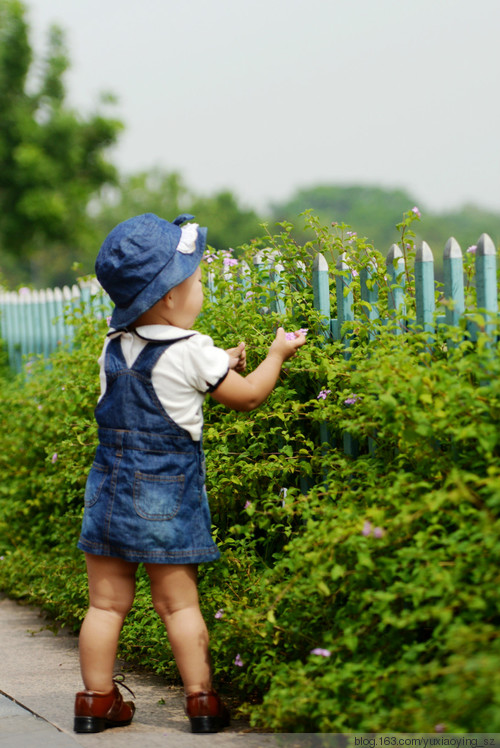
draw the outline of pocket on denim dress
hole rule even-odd
[[[98,500],[104,484],[109,472],[109,467],[95,463],[94,463],[89,474],[87,479],[84,498],[85,506],[89,508],[93,506]]]
[[[133,500],[135,511],[141,518],[156,521],[163,521],[172,519],[179,511],[184,491],[185,475],[169,476],[164,477],[136,472],[134,481]]]

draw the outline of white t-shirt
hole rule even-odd
[[[203,423],[202,405],[206,394],[213,389],[224,379],[229,369],[229,356],[223,349],[215,347],[210,337],[194,331],[163,325],[149,325],[137,328],[137,333],[147,339],[165,341],[183,339],[169,347],[162,355],[153,369],[152,376],[153,387],[164,409],[176,424],[187,430],[195,441],[200,441]],[[140,353],[148,342],[130,332],[121,332],[107,337],[99,361],[100,371],[101,399],[106,390],[105,354],[108,341],[121,334],[121,347],[127,366],[131,367]]]

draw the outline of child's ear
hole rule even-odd
[[[170,309],[174,308],[175,304],[174,299],[174,294],[170,290],[163,298],[162,296],[162,300],[165,305],[168,309]]]

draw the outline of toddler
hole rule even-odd
[[[280,327],[264,361],[245,378],[240,374],[246,367],[245,343],[226,351],[214,346],[211,338],[192,329],[204,301],[200,265],[205,249],[207,230],[189,222],[194,216],[181,216],[171,223],[150,213],[121,222],[105,239],[96,261],[96,276],[115,304],[100,363],[101,396],[94,412],[98,426],[98,446],[85,491],[85,508],[78,547],[85,552],[89,590],[89,607],[80,632],[80,663],[85,690],[76,694],[74,731],[95,732],[132,722],[134,702],[124,701],[113,677],[117,644],[123,622],[134,601],[136,570],[142,562],[149,576],[153,606],[165,625],[185,691],[185,708],[193,732],[217,732],[229,724],[229,712],[212,686],[207,629],[199,608],[197,589],[197,564],[217,559],[220,554],[211,536],[210,512],[204,482],[204,457],[202,447],[202,404],[207,393],[229,408],[245,411],[258,407],[273,390],[282,366],[306,341],[301,332],[290,341]]]

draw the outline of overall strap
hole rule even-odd
[[[163,341],[148,342],[136,359],[131,367],[131,371],[139,373],[150,378],[153,369],[161,356],[170,346],[174,341],[165,342]]]
[[[112,376],[123,370],[128,368],[121,348],[121,336],[116,337],[111,339],[106,347],[105,360],[105,369],[106,377]]]
[[[179,338],[167,340],[156,340],[145,338],[134,331],[135,334],[142,339],[147,341],[147,343],[130,368],[127,365],[121,346],[121,336],[117,336],[111,339],[106,349],[105,364],[105,369],[106,377],[112,377],[120,372],[127,371],[133,371],[150,378],[154,367],[163,353],[173,344],[193,336],[190,335]]]
[[[193,336],[189,335],[174,339],[166,340],[155,340],[146,338],[134,332],[141,339],[148,341],[146,345],[136,359],[131,369],[144,375],[150,377],[154,367],[163,353],[171,346],[176,343]]]

